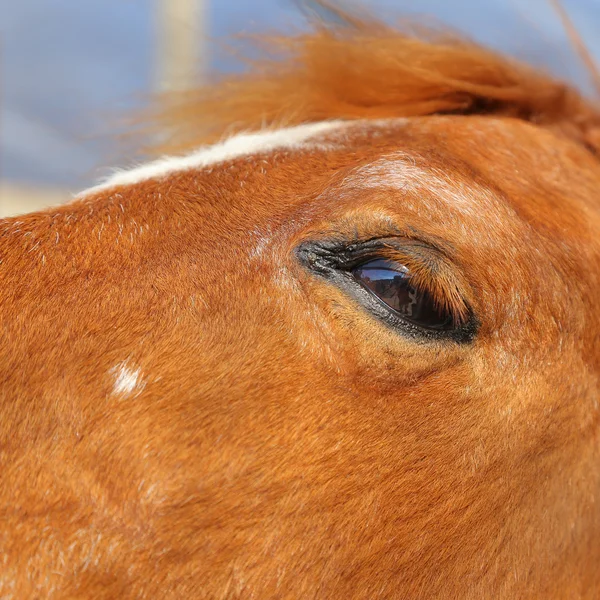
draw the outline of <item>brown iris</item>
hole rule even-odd
[[[401,264],[390,260],[376,259],[364,263],[352,270],[354,276],[365,288],[402,318],[419,326],[431,329],[446,330],[451,329],[453,325],[452,315],[437,307],[431,295],[426,291],[411,285],[411,274],[408,268]]]

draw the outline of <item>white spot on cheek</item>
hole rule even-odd
[[[145,388],[145,383],[142,379],[140,369],[132,369],[125,361],[112,368],[110,372],[114,379],[113,390],[113,394],[118,395],[125,395],[138,394]]]

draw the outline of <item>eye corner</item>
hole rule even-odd
[[[326,240],[322,241],[306,241],[297,246],[294,252],[297,258],[302,265],[310,270],[323,274],[330,272],[341,267],[343,263],[343,255],[346,251],[346,246],[337,241],[331,240]]]

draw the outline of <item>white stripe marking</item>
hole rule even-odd
[[[97,193],[119,186],[132,185],[152,179],[162,178],[174,173],[194,169],[203,168],[244,156],[284,149],[298,149],[318,147],[318,143],[313,142],[312,138],[339,128],[357,123],[337,120],[306,124],[282,129],[239,134],[213,146],[203,147],[186,156],[168,156],[132,169],[117,172],[103,182],[78,194],[79,197]]]

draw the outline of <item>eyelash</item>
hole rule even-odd
[[[322,276],[336,284],[384,323],[404,335],[420,341],[448,339],[458,342],[470,342],[476,334],[477,324],[473,313],[456,287],[448,297],[448,286],[439,285],[437,290],[432,291],[432,283],[439,280],[417,260],[419,249],[429,252],[433,250],[426,244],[413,240],[403,240],[409,247],[404,249],[398,239],[371,239],[361,242],[344,242],[335,240],[305,242],[298,247],[297,254],[301,262],[312,271]],[[422,293],[433,295],[450,314],[455,324],[454,328],[441,330],[423,327],[409,321],[401,316],[392,308],[361,284],[353,275],[352,270],[369,261],[379,259],[387,259],[408,267],[411,272],[422,274],[411,279],[411,286]],[[424,284],[423,273],[426,273],[429,284]]]

